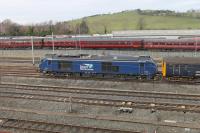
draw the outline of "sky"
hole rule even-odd
[[[54,22],[70,20],[80,18],[87,16],[98,14],[107,13],[119,12],[124,10],[143,9],[167,9],[177,11],[186,11],[192,9],[200,9],[200,0],[0,0],[0,22],[6,19],[11,19],[11,20],[20,24],[31,24],[38,23],[51,20]]]

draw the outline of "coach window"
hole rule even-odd
[[[175,68],[179,68],[179,64],[178,66],[176,63]]]
[[[188,65],[185,65],[184,68],[186,71],[188,69]]]
[[[173,69],[173,65],[171,64],[167,64],[167,68]]]

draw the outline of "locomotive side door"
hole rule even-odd
[[[47,64],[48,68],[48,71],[52,71],[53,68],[52,67],[53,63],[52,60],[48,60]]]
[[[140,63],[140,68],[139,66],[140,70],[140,74],[143,75],[144,75],[144,63]]]

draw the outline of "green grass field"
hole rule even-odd
[[[158,29],[166,30],[169,29],[200,29],[200,19],[190,17],[186,17],[166,16],[156,16],[144,15],[140,15],[134,11],[125,11],[127,12],[123,12],[111,14],[101,15],[90,17],[86,17],[86,22],[87,20],[90,29],[90,33],[93,34],[99,34],[104,33],[106,27],[108,33],[111,33],[112,31],[119,30],[133,30],[138,29],[138,23],[141,18],[143,19],[144,27],[144,29],[148,30],[153,29],[157,30]],[[80,23],[81,19],[77,19],[69,22],[70,24],[75,25],[78,23]]]

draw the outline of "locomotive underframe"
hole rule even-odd
[[[160,80],[162,76],[161,74],[157,74],[154,76],[142,75],[138,75],[122,74],[116,74],[100,73],[88,73],[84,72],[80,73],[76,72],[77,73],[67,72],[56,72],[46,71],[42,71],[43,75],[51,76],[60,77],[72,77],[89,78],[101,78],[110,79],[114,78],[121,79],[125,79],[123,80],[129,79],[146,80]]]

